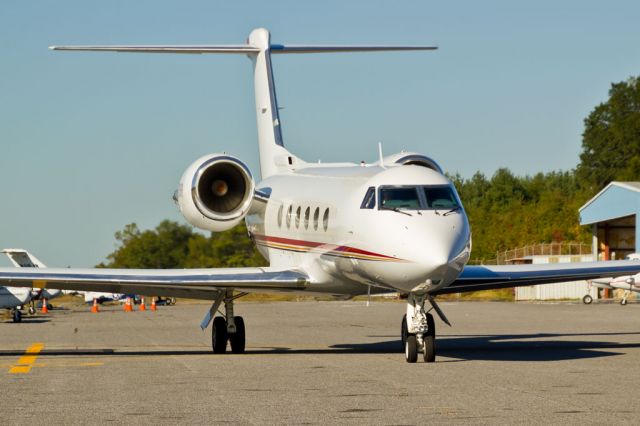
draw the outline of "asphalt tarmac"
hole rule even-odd
[[[445,424],[638,424],[640,412],[640,305],[605,305],[466,302],[441,304],[454,326],[450,328],[438,320],[437,363],[406,364],[399,339],[403,302],[374,302],[367,308],[363,302],[237,302],[236,314],[244,316],[247,327],[247,353],[243,355],[214,355],[210,353],[210,328],[204,333],[197,327],[208,306],[184,303],[158,308],[158,312],[122,312],[118,306],[107,307],[95,315],[85,306],[50,311],[49,315],[25,319],[23,323],[0,322],[0,422],[7,424],[90,424],[102,423],[171,424],[423,424],[428,423]]]

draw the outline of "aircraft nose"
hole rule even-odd
[[[434,281],[449,281],[455,278],[462,268],[467,259],[460,259],[466,248],[466,241],[464,233],[455,235],[441,235],[433,236],[428,243],[423,248],[415,260],[420,266],[423,276]]]

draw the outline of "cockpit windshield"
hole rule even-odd
[[[407,209],[416,210],[421,208],[421,205],[417,189],[416,187],[390,187],[384,188],[384,187],[380,189],[380,209]]]
[[[424,193],[426,204],[428,209],[450,209],[459,207],[459,204],[451,188],[447,186],[424,186],[422,189]]]
[[[379,209],[402,210],[421,210],[456,209],[461,206],[453,190],[450,186],[440,186],[383,186],[379,188]]]

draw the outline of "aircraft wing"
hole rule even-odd
[[[640,270],[640,262],[627,260],[615,261],[572,263],[483,266],[466,266],[458,278],[450,285],[433,293],[435,295],[524,286],[565,282],[578,281],[637,274]]]
[[[243,291],[280,292],[288,292],[305,289],[309,282],[309,276],[297,270],[286,270],[268,267],[260,268],[248,267],[244,268],[149,270],[151,269],[80,269],[58,268],[0,268],[0,282],[7,286],[115,293],[134,294],[165,297],[178,297],[209,300],[215,299],[220,289],[233,288]]]

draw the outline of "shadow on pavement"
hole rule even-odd
[[[487,335],[451,335],[439,337],[436,344],[438,356],[456,359],[440,361],[447,362],[470,360],[509,361],[553,361],[583,359],[621,355],[629,348],[640,348],[640,332],[635,333],[591,333],[557,334],[545,333],[531,334]],[[369,343],[339,344],[324,348],[299,348],[279,347],[247,348],[247,355],[270,354],[291,354],[295,355],[316,354],[395,354],[403,352],[399,338]],[[167,350],[132,350],[112,348],[88,349],[44,349],[39,355],[44,356],[123,356],[174,356],[213,355],[209,349]],[[638,343],[624,343],[595,339],[595,337],[610,337],[633,335],[639,336]],[[25,352],[18,350],[0,350],[0,356],[21,356]]]

